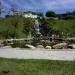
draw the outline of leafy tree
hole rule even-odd
[[[53,24],[48,20],[44,18],[42,19],[41,20],[41,33],[45,36],[47,36],[52,30],[52,26]]]
[[[46,14],[47,17],[55,17],[56,15],[56,13],[52,11],[47,11]]]
[[[24,32],[26,32],[28,34],[30,31],[32,33],[34,30],[34,25],[33,27],[34,23],[34,20],[30,18],[26,18],[28,19],[25,19],[24,24]]]

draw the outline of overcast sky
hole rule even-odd
[[[19,9],[31,10],[36,11],[46,12],[48,10],[52,10],[56,12],[57,13],[61,13],[75,10],[75,0],[0,0],[3,4],[5,8],[6,9],[10,8],[11,5],[13,5],[17,7]]]

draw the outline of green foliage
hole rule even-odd
[[[25,19],[24,26],[24,32],[27,32],[28,35],[29,32],[33,32],[34,30],[34,20],[30,18],[26,18],[28,19]]]
[[[55,26],[55,20],[51,20],[45,19],[43,18],[41,21],[41,33],[46,36],[50,33],[52,33],[54,31],[56,30],[53,30],[54,25],[53,27],[54,24]]]
[[[33,26],[33,19],[27,19],[21,16],[16,15],[14,16],[8,17],[1,20],[0,21],[0,38],[4,38],[2,37],[7,38],[22,38],[26,37],[29,33],[29,32],[33,32],[34,31]]]
[[[61,19],[66,20],[70,20],[75,19],[75,11],[71,12],[67,12],[63,14],[57,14],[56,16],[60,18]]]
[[[56,13],[52,11],[47,11],[46,14],[47,17],[55,17],[56,15]]]
[[[14,41],[12,45],[11,44],[12,48],[20,47],[18,48],[26,48],[25,43],[26,45],[25,41],[22,42]]]
[[[29,18],[25,18],[21,15],[16,15],[18,14],[14,15],[9,15],[9,16],[2,19],[0,19],[0,39],[3,38],[3,39],[8,38],[22,38],[26,37],[29,33],[30,31],[32,35],[34,32],[35,34],[34,25],[34,19]],[[64,35],[69,35],[71,37],[75,37],[75,28],[74,30],[75,26],[75,20],[74,22],[75,19],[72,19],[71,18],[72,15],[68,13],[69,15],[71,15],[64,18],[69,18],[71,19],[66,19],[64,20],[62,19],[58,20],[54,20],[43,18],[40,20],[41,26],[40,27],[40,31],[44,36],[51,35],[53,33],[57,33],[62,34],[63,31]],[[47,17],[54,17],[56,14],[54,12],[50,11],[49,11],[46,13]],[[0,3],[0,13],[2,9],[1,5],[2,7],[2,4]],[[15,12],[16,10],[16,8],[13,8],[12,11]],[[39,15],[43,15],[41,13],[37,13]],[[75,12],[72,13],[74,16]]]
[[[70,37],[74,37],[75,35],[75,28],[74,30],[75,25],[75,21],[73,20],[58,20],[58,22],[57,20],[53,26],[53,30],[59,31],[61,34],[62,32],[66,35],[67,33]]]
[[[61,34],[62,34],[62,31],[66,37],[68,35],[70,37],[75,37],[75,28],[74,30],[75,26],[75,20],[74,22],[75,19],[69,20],[52,20],[46,19],[42,19],[41,22],[41,26],[42,24],[41,28],[41,32],[45,35],[46,35],[50,32],[51,33],[55,32]]]

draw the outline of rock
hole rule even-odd
[[[44,48],[43,45],[38,45],[37,48]]]
[[[5,46],[2,48],[13,48],[10,46]]]
[[[51,49],[51,46],[47,46],[44,48],[48,49]]]
[[[71,44],[73,45],[68,45],[68,48],[73,49],[75,49],[75,44]]]
[[[1,39],[0,41],[0,45],[2,43]]]
[[[35,47],[31,45],[27,44],[25,46],[32,49],[35,49]]]
[[[0,40],[0,47],[3,47],[4,46],[3,41],[4,40]]]
[[[67,47],[67,43],[60,43],[58,44],[57,44],[53,46],[52,47],[52,48],[57,49],[62,49]]]
[[[4,45],[5,44],[0,44],[0,47],[3,47]]]

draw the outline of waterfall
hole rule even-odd
[[[38,34],[42,34],[40,33],[40,29],[39,25],[40,25],[38,21],[39,20],[35,20],[34,27],[37,35]]]

